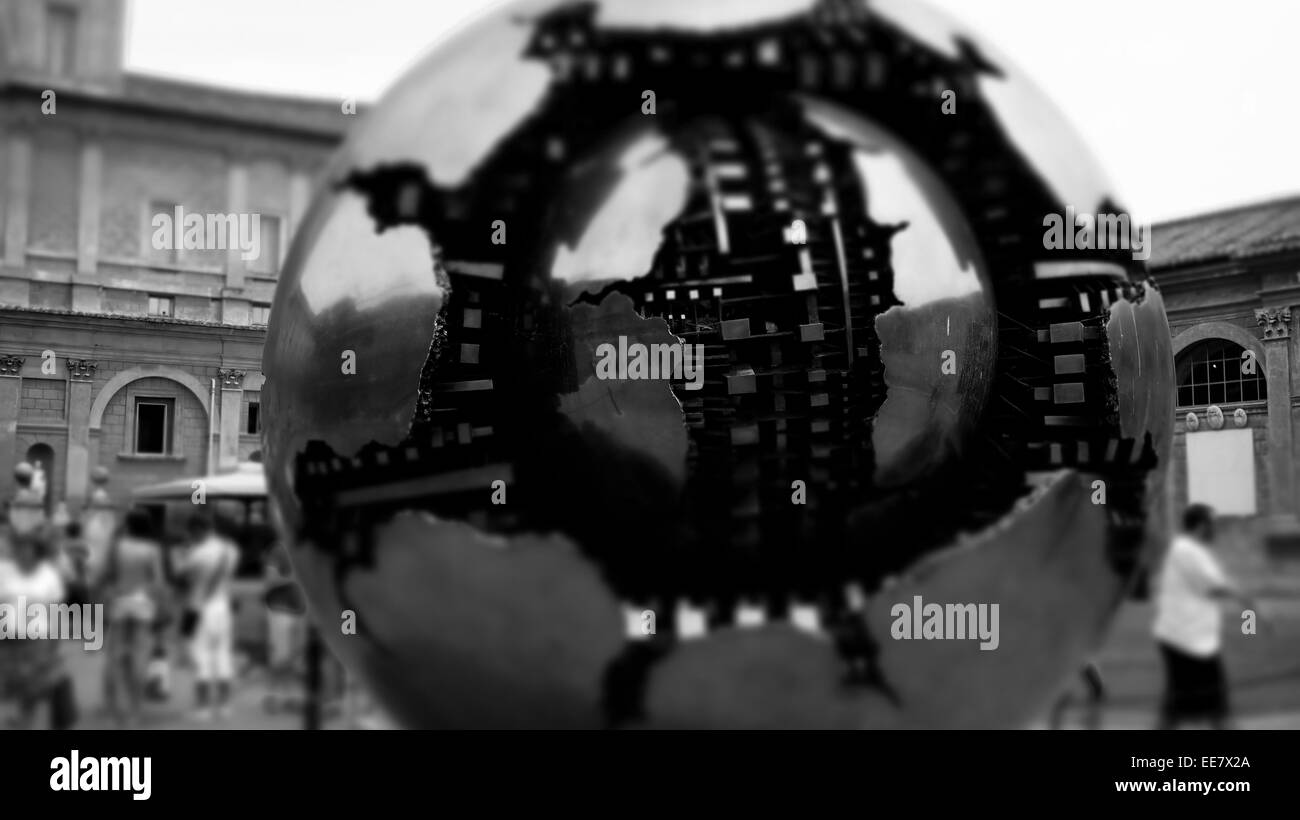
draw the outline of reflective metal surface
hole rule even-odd
[[[1135,569],[1147,561],[1171,430],[1173,357],[1160,299],[1128,252],[1045,250],[1045,214],[1118,209],[1071,133],[1023,80],[969,35],[894,2],[522,3],[435,49],[351,134],[294,244],[275,300],[265,357],[265,461],[275,509],[316,616],[328,626],[352,609],[358,634],[323,633],[404,720],[421,726],[1007,726],[1031,717],[1092,646]],[[893,608],[923,602],[999,605],[1001,632],[993,652],[972,641],[895,641]],[[1094,480],[1110,486],[1106,505],[1092,502]]]

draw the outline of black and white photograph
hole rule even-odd
[[[858,758],[901,794],[1007,767],[1123,805],[1126,791],[1194,794],[1221,812],[1284,789],[1300,714],[1300,338],[1290,327],[1300,305],[1300,5],[1282,0],[432,0],[0,0],[0,728],[0,763],[35,806],[193,802],[218,766],[286,767],[277,783],[298,782],[351,744],[360,766],[416,765],[422,749],[510,746],[544,768],[561,755],[653,760],[669,755]],[[886,757],[941,742],[1005,750],[918,767]],[[213,801],[253,799],[241,786]],[[323,781],[306,798],[331,801]]]

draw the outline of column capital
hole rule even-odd
[[[221,382],[223,390],[241,390],[243,386],[243,382],[247,371],[234,369],[219,369],[219,378]]]
[[[26,358],[10,355],[0,355],[0,376],[19,376]]]
[[[1291,311],[1289,306],[1285,307],[1256,309],[1255,314],[1258,323],[1263,329],[1263,339],[1268,340],[1289,338],[1289,323],[1291,319]]]
[[[70,358],[66,360],[69,374],[71,380],[88,381],[93,380],[97,370],[97,363],[91,360],[85,359],[74,359]]]

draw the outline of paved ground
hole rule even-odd
[[[287,730],[304,728],[302,711],[291,706],[268,710],[267,703],[271,690],[265,670],[244,660],[238,683],[233,687],[228,720],[200,719],[195,709],[193,671],[182,664],[174,665],[171,697],[166,701],[145,703],[136,729],[262,729]],[[77,729],[123,729],[105,708],[102,685],[104,653],[79,651],[74,647],[67,647],[66,659],[74,681],[81,718]],[[359,692],[354,691],[351,702],[337,697],[327,704],[324,728],[387,728],[386,722]],[[301,687],[285,692],[301,701]]]
[[[1250,530],[1227,531],[1220,553],[1230,572],[1259,598],[1260,631],[1254,635],[1242,634],[1239,614],[1231,611],[1225,619],[1225,652],[1236,724],[1241,728],[1300,728],[1300,563],[1285,564],[1267,560]],[[1153,726],[1164,676],[1159,657],[1150,637],[1151,604],[1132,602],[1124,606],[1097,658],[1108,694],[1100,716],[1101,728],[1142,729]],[[233,699],[231,720],[217,724],[196,722],[191,718],[193,699],[192,674],[184,667],[176,668],[172,700],[146,706],[141,728],[292,729],[302,727],[301,713],[269,713],[263,706],[269,690],[265,673],[259,667],[246,663]],[[113,721],[102,711],[102,653],[69,652],[83,718],[81,728],[115,728]],[[337,701],[328,714],[327,729],[386,724],[373,709],[357,708],[348,713]],[[1076,706],[1065,709],[1064,728],[1078,728],[1084,719],[1082,709]],[[1040,729],[1048,724],[1045,718],[1033,724]]]
[[[1224,609],[1224,652],[1233,710],[1238,728],[1300,728],[1300,562],[1270,559],[1260,544],[1259,529],[1264,522],[1225,523],[1216,551],[1231,576],[1257,599],[1258,631],[1252,635],[1243,634],[1241,610]],[[1097,659],[1108,696],[1101,718],[1103,728],[1148,728],[1154,723],[1164,675],[1158,652],[1149,635],[1154,612],[1149,602],[1130,602],[1121,610]],[[1069,709],[1066,714],[1066,724],[1077,725],[1083,717],[1079,709]]]
[[[1241,730],[1273,729],[1290,730],[1300,730],[1300,711],[1290,712],[1263,713],[1240,716],[1235,719],[1233,728]],[[1096,728],[1107,730],[1149,730],[1153,728],[1154,718],[1154,711],[1126,711],[1119,709],[1103,710],[1100,723]],[[1067,730],[1073,730],[1085,728],[1081,725],[1082,715],[1075,710],[1070,712],[1067,720],[1061,728]],[[1033,724],[1030,728],[1037,729],[1045,729],[1049,728],[1045,720]],[[1183,728],[1190,730],[1207,727],[1188,726]]]
[[[1268,624],[1257,636],[1241,635],[1239,627],[1226,633],[1225,648],[1237,725],[1240,729],[1277,728],[1300,730],[1300,595],[1263,597],[1259,605]],[[1164,673],[1149,634],[1151,605],[1134,603],[1125,606],[1098,658],[1108,698],[1100,712],[1100,729],[1147,729],[1153,726]],[[259,667],[248,665],[234,691],[230,721],[223,723],[198,722],[192,718],[193,690],[192,673],[184,668],[175,669],[173,695],[169,702],[146,705],[140,728],[297,729],[303,725],[301,713],[267,711],[263,705],[270,690],[265,673]],[[80,728],[114,729],[117,725],[103,712],[101,694],[102,654],[73,652],[69,655],[83,716]],[[373,710],[358,705],[349,716],[338,700],[328,709],[326,728],[347,728],[364,724],[369,728],[387,728],[386,722]],[[1064,713],[1064,728],[1079,728],[1085,718],[1079,697]],[[1034,723],[1034,728],[1046,728],[1045,719]],[[363,704],[366,698],[359,696],[353,702]]]

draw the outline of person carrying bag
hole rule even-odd
[[[186,640],[191,640],[195,637],[202,619],[203,610],[206,604],[213,599],[219,590],[222,581],[229,568],[230,561],[227,555],[223,555],[216,570],[207,577],[200,593],[189,602],[182,612],[178,627],[181,637]]]

